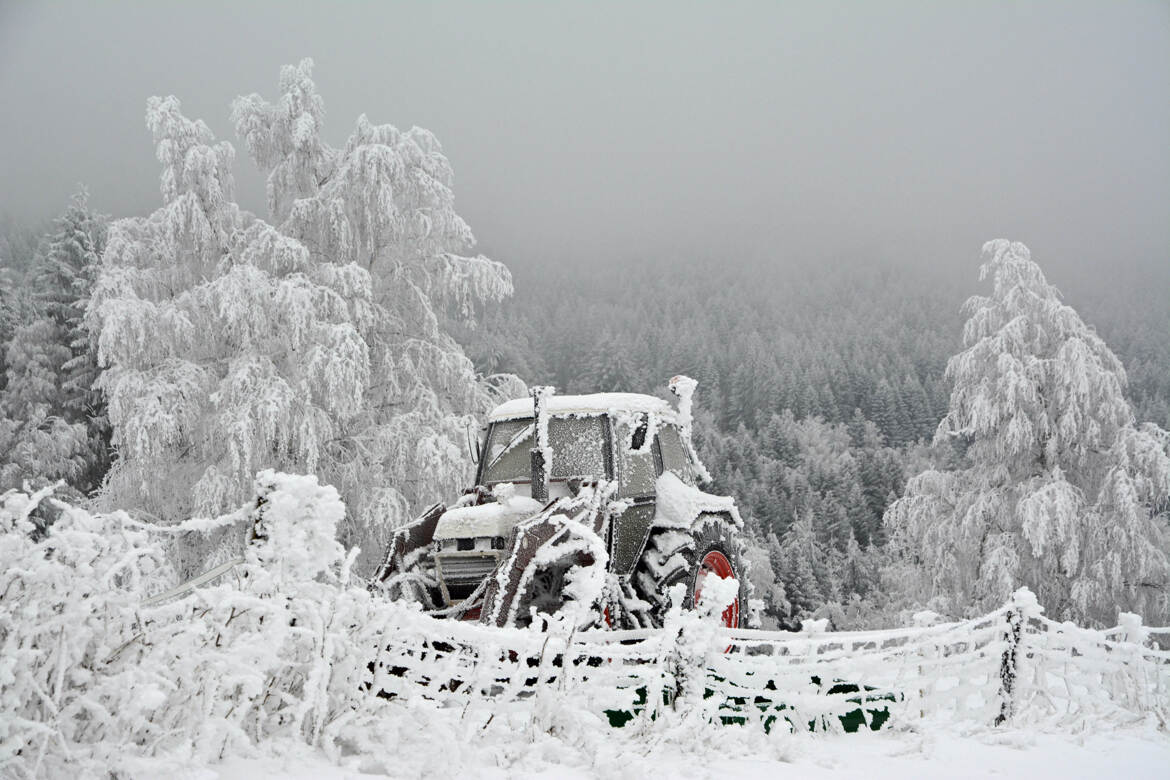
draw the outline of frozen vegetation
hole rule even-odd
[[[409,603],[384,600],[352,576],[353,557],[334,538],[345,509],[336,491],[315,480],[267,471],[257,476],[254,500],[236,512],[192,526],[205,534],[218,525],[244,524],[256,531],[242,562],[224,581],[150,606],[173,529],[137,522],[124,513],[95,514],[39,494],[9,493],[0,507],[0,638],[0,762],[15,776],[94,774],[152,775],[220,764],[284,771],[279,755],[307,755],[310,764],[397,776],[442,771],[537,773],[564,765],[586,774],[620,774],[665,758],[690,775],[687,763],[729,751],[741,757],[731,769],[746,775],[793,761],[822,766],[852,763],[835,755],[857,738],[865,755],[918,771],[959,732],[977,746],[1053,744],[1044,734],[1098,735],[1117,730],[1137,750],[1124,761],[1144,773],[1170,751],[1163,732],[1170,717],[1170,652],[1153,646],[1169,629],[1149,629],[1135,616],[1122,615],[1120,625],[1103,633],[1047,620],[1031,592],[1022,589],[1005,605],[982,618],[945,624],[923,613],[916,627],[882,632],[824,633],[820,622],[797,634],[722,628],[712,619],[737,592],[734,579],[712,581],[697,612],[673,610],[663,631],[578,631],[572,615],[529,629],[503,629],[433,619]],[[30,516],[51,506],[57,519],[39,539]],[[846,735],[842,727],[859,713],[861,736]],[[820,680],[861,684],[840,689]]]
[[[307,60],[281,70],[276,97],[240,96],[231,111],[239,143],[267,178],[267,214],[253,215],[234,200],[235,149],[169,97],[150,98],[145,117],[162,170],[157,211],[112,220],[91,210],[83,190],[39,243],[7,227],[0,250],[0,775],[155,776],[190,770],[229,777],[253,773],[518,776],[781,775],[932,776],[962,760],[971,773],[1056,771],[1072,777],[1105,771],[1154,776],[1170,758],[1170,585],[1170,349],[1165,296],[1139,314],[1105,314],[1124,348],[1118,352],[1066,302],[1022,243],[1000,240],[985,245],[982,278],[992,289],[967,301],[965,326],[925,282],[876,280],[859,271],[825,280],[727,277],[713,292],[709,273],[683,267],[574,278],[570,268],[512,306],[513,273],[475,250],[473,233],[454,208],[453,171],[434,135],[359,118],[342,147],[324,141],[324,107]],[[603,566],[570,580],[573,608],[524,630],[437,620],[369,585],[393,532],[434,501],[454,502],[472,480],[469,445],[489,409],[508,398],[528,414],[525,381],[585,392],[645,392],[686,371],[673,387],[679,407],[638,396],[652,425],[672,414],[709,469],[718,501],[666,473],[658,479],[659,514],[692,517],[699,508],[742,516],[764,632],[721,628],[673,602],[663,629],[601,631],[594,608]],[[495,505],[451,512],[451,523],[536,515],[536,501],[498,488]],[[712,580],[696,612],[715,615],[734,598],[734,580]],[[579,522],[569,542],[603,562],[605,540]],[[856,300],[823,312],[815,302],[821,283]],[[189,591],[171,589],[218,564],[228,573]],[[534,437],[548,462],[548,429]],[[573,507],[600,499],[585,488]],[[861,733],[842,733],[859,712]],[[558,410],[572,395],[545,397]]]

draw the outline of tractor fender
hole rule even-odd
[[[702,515],[722,515],[738,529],[742,530],[744,525],[733,498],[709,494],[685,483],[674,474],[665,470],[656,482],[656,511],[652,526],[663,528],[676,528],[682,530],[692,530]]]
[[[517,606],[516,601],[526,573],[533,562],[538,551],[560,533],[566,532],[564,526],[556,521],[552,512],[558,500],[539,514],[518,523],[515,528],[511,552],[488,579],[481,614],[481,623],[501,627],[510,625],[515,616]]]
[[[539,553],[569,539],[574,532],[570,524],[583,525],[599,539],[604,539],[607,526],[614,511],[624,506],[624,502],[609,502],[615,486],[611,483],[600,483],[584,490],[576,496],[559,498],[550,503],[538,514],[517,524],[513,532],[511,550],[493,574],[488,578],[480,620],[484,624],[502,627],[513,624],[523,605],[519,603],[539,561]]]
[[[407,561],[411,554],[433,542],[435,530],[440,518],[446,511],[446,504],[436,503],[423,512],[418,518],[394,531],[385,558],[374,579],[374,583],[382,583],[393,575],[403,573],[407,567]]]

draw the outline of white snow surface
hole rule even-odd
[[[321,752],[295,742],[271,746],[267,754],[252,757],[229,756],[221,763],[191,767],[164,761],[142,765],[143,777],[155,769],[193,780],[265,780],[272,778],[343,780],[439,777],[484,778],[627,778],[641,780],[645,777],[795,780],[933,780],[937,778],[1059,778],[1063,780],[1112,777],[1140,780],[1166,777],[1170,761],[1170,738],[1153,732],[1138,731],[1101,734],[1084,738],[991,729],[963,735],[947,729],[917,732],[828,735],[792,734],[752,741],[730,730],[723,745],[694,748],[643,743],[615,729],[607,736],[605,747],[592,754],[584,744],[542,733],[531,740],[493,722],[478,735],[470,732],[480,725],[461,723],[457,712],[442,713],[446,722],[428,721],[424,727],[401,726],[388,731],[383,767],[355,759],[334,764]]]
[[[697,516],[703,512],[728,513],[736,524],[742,526],[742,520],[732,498],[709,494],[685,483],[671,472],[665,470],[656,482],[656,516],[654,522],[655,526],[668,527],[689,528]]]
[[[478,506],[460,507],[448,510],[440,518],[436,526],[435,537],[441,539],[494,536],[507,536],[518,521],[538,513],[543,506],[540,502],[529,497],[512,494],[501,498],[496,502],[483,504]]]
[[[631,393],[598,393],[583,395],[551,395],[546,398],[546,410],[553,415],[593,415],[617,412],[654,413],[673,422],[678,415],[669,402],[653,396]],[[506,402],[496,407],[489,415],[489,421],[494,421],[534,417],[534,401],[530,398],[518,398]]]

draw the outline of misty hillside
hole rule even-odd
[[[685,373],[700,379],[700,398],[723,430],[756,429],[773,413],[789,409],[798,417],[819,416],[830,422],[848,421],[856,408],[877,424],[888,442],[900,445],[933,435],[950,391],[942,375],[948,358],[960,348],[964,300],[983,290],[973,250],[964,276],[936,268],[867,263],[861,256],[822,261],[753,263],[653,259],[626,263],[600,259],[595,264],[513,269],[517,293],[508,306],[489,312],[480,327],[460,334],[478,368],[488,373],[511,371],[534,383],[550,383],[566,393],[626,389],[658,393],[672,373]],[[1054,280],[1069,302],[1121,357],[1129,375],[1129,392],[1137,419],[1170,425],[1170,298],[1158,284],[1170,284],[1170,271],[1155,277],[1110,277],[1103,269],[1092,274],[1076,273],[1069,284]]]

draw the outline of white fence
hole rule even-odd
[[[1115,629],[1095,631],[1046,619],[1029,591],[1022,590],[1003,608],[977,619],[927,627],[814,635],[721,628],[684,613],[674,613],[663,630],[566,632],[499,629],[412,617],[390,635],[375,667],[374,688],[394,697],[421,697],[464,708],[479,699],[496,706],[524,706],[547,695],[599,713],[608,712],[612,723],[659,718],[664,715],[804,730],[903,725],[922,718],[997,724],[1041,725],[1074,730],[1151,720],[1162,729],[1170,728],[1170,651],[1156,646],[1170,637],[1170,628],[1146,628],[1130,615]]]

